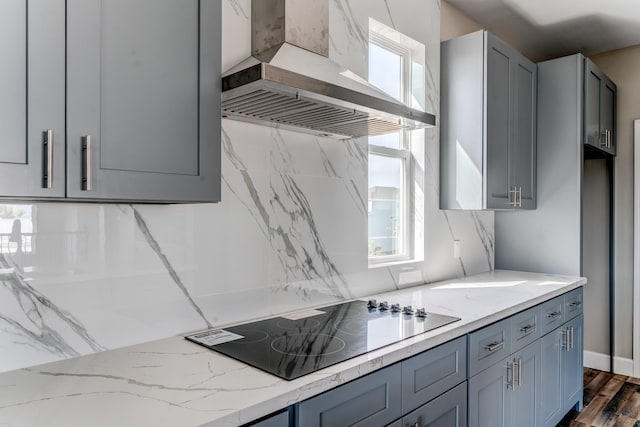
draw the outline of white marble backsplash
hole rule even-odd
[[[416,261],[385,267],[369,268],[367,260],[367,139],[340,141],[223,119],[222,202],[217,204],[153,205],[38,203],[23,205],[0,205],[0,300],[0,372],[175,335],[210,326],[228,324],[311,306],[384,292],[408,286],[487,271],[493,268],[494,240],[493,213],[438,210],[438,129],[428,129],[417,134],[424,144],[414,144],[415,172],[420,182],[412,201],[416,207]],[[438,114],[440,0],[330,0],[330,57],[366,79],[368,22],[370,17],[426,45],[426,110]],[[227,69],[250,54],[250,0],[223,0],[223,68]],[[461,258],[453,259],[453,240],[461,241]],[[15,232],[16,222],[21,224],[21,233]]]

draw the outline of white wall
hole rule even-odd
[[[10,229],[15,219],[20,219],[25,233],[31,226],[34,235],[30,253],[18,253],[13,242],[9,254],[0,254],[0,372],[169,336],[211,326],[231,323],[404,287],[489,270],[493,265],[493,213],[438,211],[438,128],[427,129],[413,148],[420,186],[414,201],[423,215],[416,218],[425,244],[416,251],[424,255],[418,261],[387,267],[367,268],[367,140],[336,141],[223,119],[223,124],[222,202],[217,204],[183,205],[142,205],[38,203],[24,205],[25,214],[9,213],[0,225]],[[331,0],[331,57],[354,71],[366,75],[368,16],[404,33],[425,45],[427,110],[439,114],[440,0]],[[229,67],[250,54],[250,0],[223,0],[223,67]],[[461,259],[453,259],[453,239],[462,241]]]

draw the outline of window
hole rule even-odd
[[[411,162],[410,139],[407,132],[398,132],[391,134],[369,137],[368,206],[368,253],[370,263],[397,261],[412,258],[411,231],[411,216],[409,205],[411,190]],[[398,42],[373,31],[370,35],[369,52],[369,82],[401,102],[411,104],[412,69],[411,50]]]
[[[423,234],[415,231],[415,214],[411,208],[417,208],[414,175],[416,164],[412,152],[412,140],[420,140],[420,137],[414,138],[411,132],[399,132],[385,135],[369,137],[369,175],[368,234],[369,264],[394,262],[412,259],[418,255],[415,250],[416,236]],[[390,96],[414,108],[424,109],[424,45],[370,18],[369,23],[369,82]]]

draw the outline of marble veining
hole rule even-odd
[[[171,278],[179,288],[194,310],[202,319],[207,327],[212,327],[212,323],[207,318],[201,309],[192,297],[176,271],[172,266],[168,259],[162,251],[157,241],[151,233],[145,221],[140,213],[135,207],[131,206],[138,228],[144,237],[150,247],[156,254],[166,269]]]
[[[249,16],[245,10],[245,7],[237,0],[227,0],[234,12],[238,15],[248,19],[250,17]]]
[[[391,25],[392,28],[396,29],[396,25],[395,25],[391,11],[391,9],[389,5],[388,0],[384,0],[384,4],[385,4]]]
[[[1,330],[8,338],[14,340],[13,345],[25,345],[35,350],[44,351],[58,357],[71,357],[83,354],[64,337],[62,330],[71,334],[82,342],[82,352],[106,350],[90,334],[78,319],[57,305],[43,294],[31,286],[27,281],[17,265],[6,254],[0,254],[0,284],[10,295],[15,303],[13,307],[19,308],[20,316],[11,317],[5,312],[0,312],[0,323],[5,323]],[[4,296],[5,305],[9,296]]]
[[[443,209],[442,213],[447,225],[451,238],[454,242],[457,240],[452,226],[449,218],[449,214],[445,211]],[[462,256],[461,255],[458,259],[462,273],[463,276],[466,276],[467,274]]]

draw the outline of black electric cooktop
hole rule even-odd
[[[299,312],[282,317],[277,317],[222,329],[210,330],[186,336],[189,340],[285,379],[290,380],[385,346],[459,320],[459,318],[426,312],[422,309],[413,310],[410,306],[401,308],[397,304],[378,303],[374,300],[367,301],[355,301]]]

